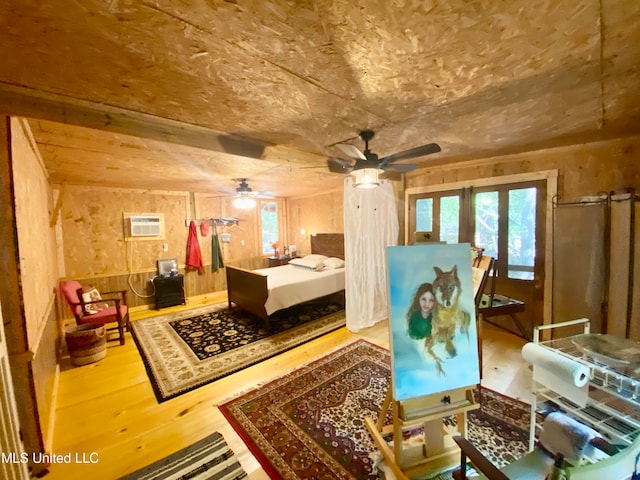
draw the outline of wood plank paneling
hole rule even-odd
[[[289,198],[287,205],[287,212],[289,235],[289,244],[296,245],[299,256],[311,253],[310,236],[316,233],[324,233],[331,232],[344,233],[344,225],[343,200],[344,199],[343,188],[331,190],[323,194]]]
[[[53,311],[52,293],[57,277],[57,260],[55,246],[55,234],[49,223],[51,195],[46,174],[36,152],[25,123],[17,119],[9,119],[5,117],[2,126],[0,144],[1,155],[0,159],[3,202],[2,242],[3,276],[0,291],[3,300],[2,309],[23,441],[27,453],[41,452],[50,447],[45,441],[52,433],[48,430],[52,424],[48,416],[53,412],[44,405],[52,401],[57,365],[56,353],[57,331],[54,323],[50,323]],[[34,474],[40,473],[47,465],[33,463],[33,457],[29,456],[29,462]]]
[[[44,440],[45,447],[48,452],[53,451],[53,444],[55,413],[55,402],[59,369],[58,364],[58,353],[60,338],[58,332],[58,323],[55,309],[51,308],[45,317],[41,340],[31,363],[34,385],[34,392],[38,407],[38,412]]]

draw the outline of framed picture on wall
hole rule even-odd
[[[470,244],[425,244],[386,248],[389,276],[389,308],[393,398],[399,401],[476,385],[480,380]]]

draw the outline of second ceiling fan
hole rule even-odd
[[[420,157],[426,155],[436,153],[441,151],[440,145],[434,143],[430,143],[380,158],[369,149],[368,143],[374,137],[375,132],[371,130],[365,130],[360,132],[359,136],[365,143],[365,148],[363,152],[352,144],[344,143],[339,143],[335,145],[347,156],[352,160],[346,160],[335,157],[328,158],[328,166],[330,171],[337,173],[354,173],[363,170],[374,171],[386,171],[404,173],[417,169],[419,165],[407,164],[396,164],[397,161]]]
[[[248,178],[237,178],[232,181],[239,182],[239,186],[235,189],[236,191],[233,202],[235,207],[245,209],[256,207],[256,198],[267,199],[272,199],[277,198],[270,192],[254,192],[249,186],[247,182]]]

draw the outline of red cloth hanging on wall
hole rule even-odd
[[[203,273],[203,265],[202,256],[198,240],[197,230],[195,221],[191,220],[189,227],[189,232],[186,251],[186,268],[197,268],[199,274]]]

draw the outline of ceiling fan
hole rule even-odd
[[[360,131],[359,137],[365,142],[365,148],[363,153],[354,145],[346,143],[339,143],[335,145],[352,160],[346,160],[334,157],[328,158],[328,167],[331,172],[338,173],[347,173],[353,175],[355,179],[355,187],[370,188],[379,185],[379,174],[384,171],[406,173],[418,168],[418,165],[406,164],[398,164],[394,162],[436,153],[442,151],[437,143],[431,143],[400,152],[380,158],[374,153],[370,151],[368,143],[374,137],[375,132],[371,130]]]
[[[234,197],[233,204],[238,208],[246,209],[255,207],[256,203],[255,198],[276,198],[269,192],[254,192],[249,186],[247,182],[247,178],[237,178],[232,181],[239,182],[239,186],[236,189],[236,194]]]

